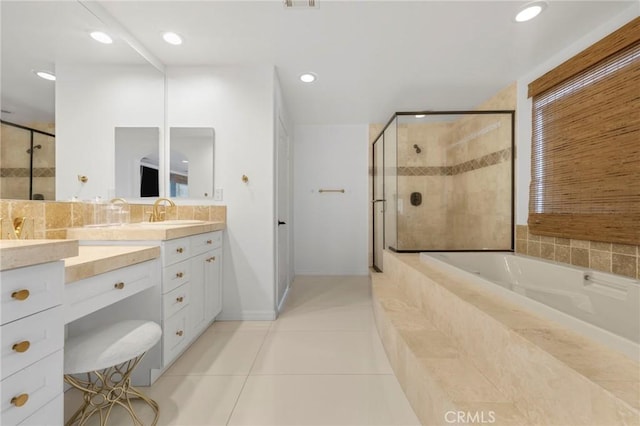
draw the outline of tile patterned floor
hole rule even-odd
[[[173,364],[153,386],[144,389],[161,407],[160,425],[192,426],[203,425],[279,425],[419,425],[418,421],[394,376],[375,328],[371,304],[369,277],[338,277],[307,276],[295,278],[284,311],[276,322],[216,322]],[[78,402],[78,393],[69,390],[65,395],[65,415],[69,416]],[[121,412],[113,411],[113,425],[132,424]],[[138,412],[143,419],[152,419],[151,412],[143,407]]]

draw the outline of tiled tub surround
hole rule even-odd
[[[631,245],[617,244],[534,235],[530,234],[526,225],[516,225],[516,243],[515,252],[527,255],[588,268],[600,271],[609,272],[633,278],[640,279],[640,247]]]
[[[445,424],[447,412],[460,411],[477,415],[477,423],[495,418],[495,424],[532,425],[542,424],[561,425],[630,425],[640,423],[640,368],[639,363],[537,316],[510,302],[504,301],[464,280],[420,261],[418,254],[399,254],[384,252],[384,274],[372,274],[375,316],[379,332],[393,368],[410,402],[423,424]]]
[[[92,214],[87,214],[86,210],[91,210],[95,208],[94,204],[78,202],[4,200],[0,201],[0,218],[6,218],[27,217],[34,218],[34,239],[66,239],[66,228],[85,226],[84,217],[92,217]],[[166,212],[166,219],[190,219],[217,222],[226,222],[226,206],[185,206],[179,205],[174,207],[164,206],[159,207]],[[147,221],[153,209],[153,205],[143,204],[130,204],[130,223]]]

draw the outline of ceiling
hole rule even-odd
[[[285,102],[294,124],[338,124],[384,122],[396,111],[470,109],[585,34],[629,8],[638,6],[637,1],[552,1],[539,17],[527,23],[516,23],[513,18],[525,1],[338,1],[319,0],[319,8],[286,10],[282,1],[109,1],[97,2],[144,47],[166,65],[245,65],[266,64],[275,65],[283,90]],[[56,40],[74,38],[76,44],[47,47],[58,51],[51,60],[63,57],[67,60],[138,62],[142,59],[123,43],[99,47],[85,35],[100,23],[76,2],[17,2],[31,4],[29,12],[40,17],[16,22],[6,0],[2,2],[2,50],[3,110],[5,105],[6,55],[24,55],[29,42],[18,35],[30,29],[57,34]],[[162,41],[161,33],[168,30],[175,31],[185,39],[182,46],[171,46]],[[304,84],[297,79],[301,73],[311,71],[319,76],[314,84]]]

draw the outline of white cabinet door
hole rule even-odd
[[[205,271],[207,263],[208,253],[205,253],[195,256],[191,260],[191,300],[189,308],[190,313],[189,318],[190,333],[189,334],[190,338],[195,338],[208,323],[205,316],[205,307],[206,303],[205,296]]]
[[[206,321],[210,322],[221,312],[222,306],[222,289],[221,276],[222,254],[222,248],[218,248],[206,253],[205,264],[206,262],[205,271],[205,313]]]

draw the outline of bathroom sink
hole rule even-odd
[[[165,226],[186,225],[192,225],[206,223],[202,220],[189,220],[187,219],[183,220],[177,219],[175,220],[168,220],[156,222],[143,222],[137,223],[134,225],[149,226]]]

